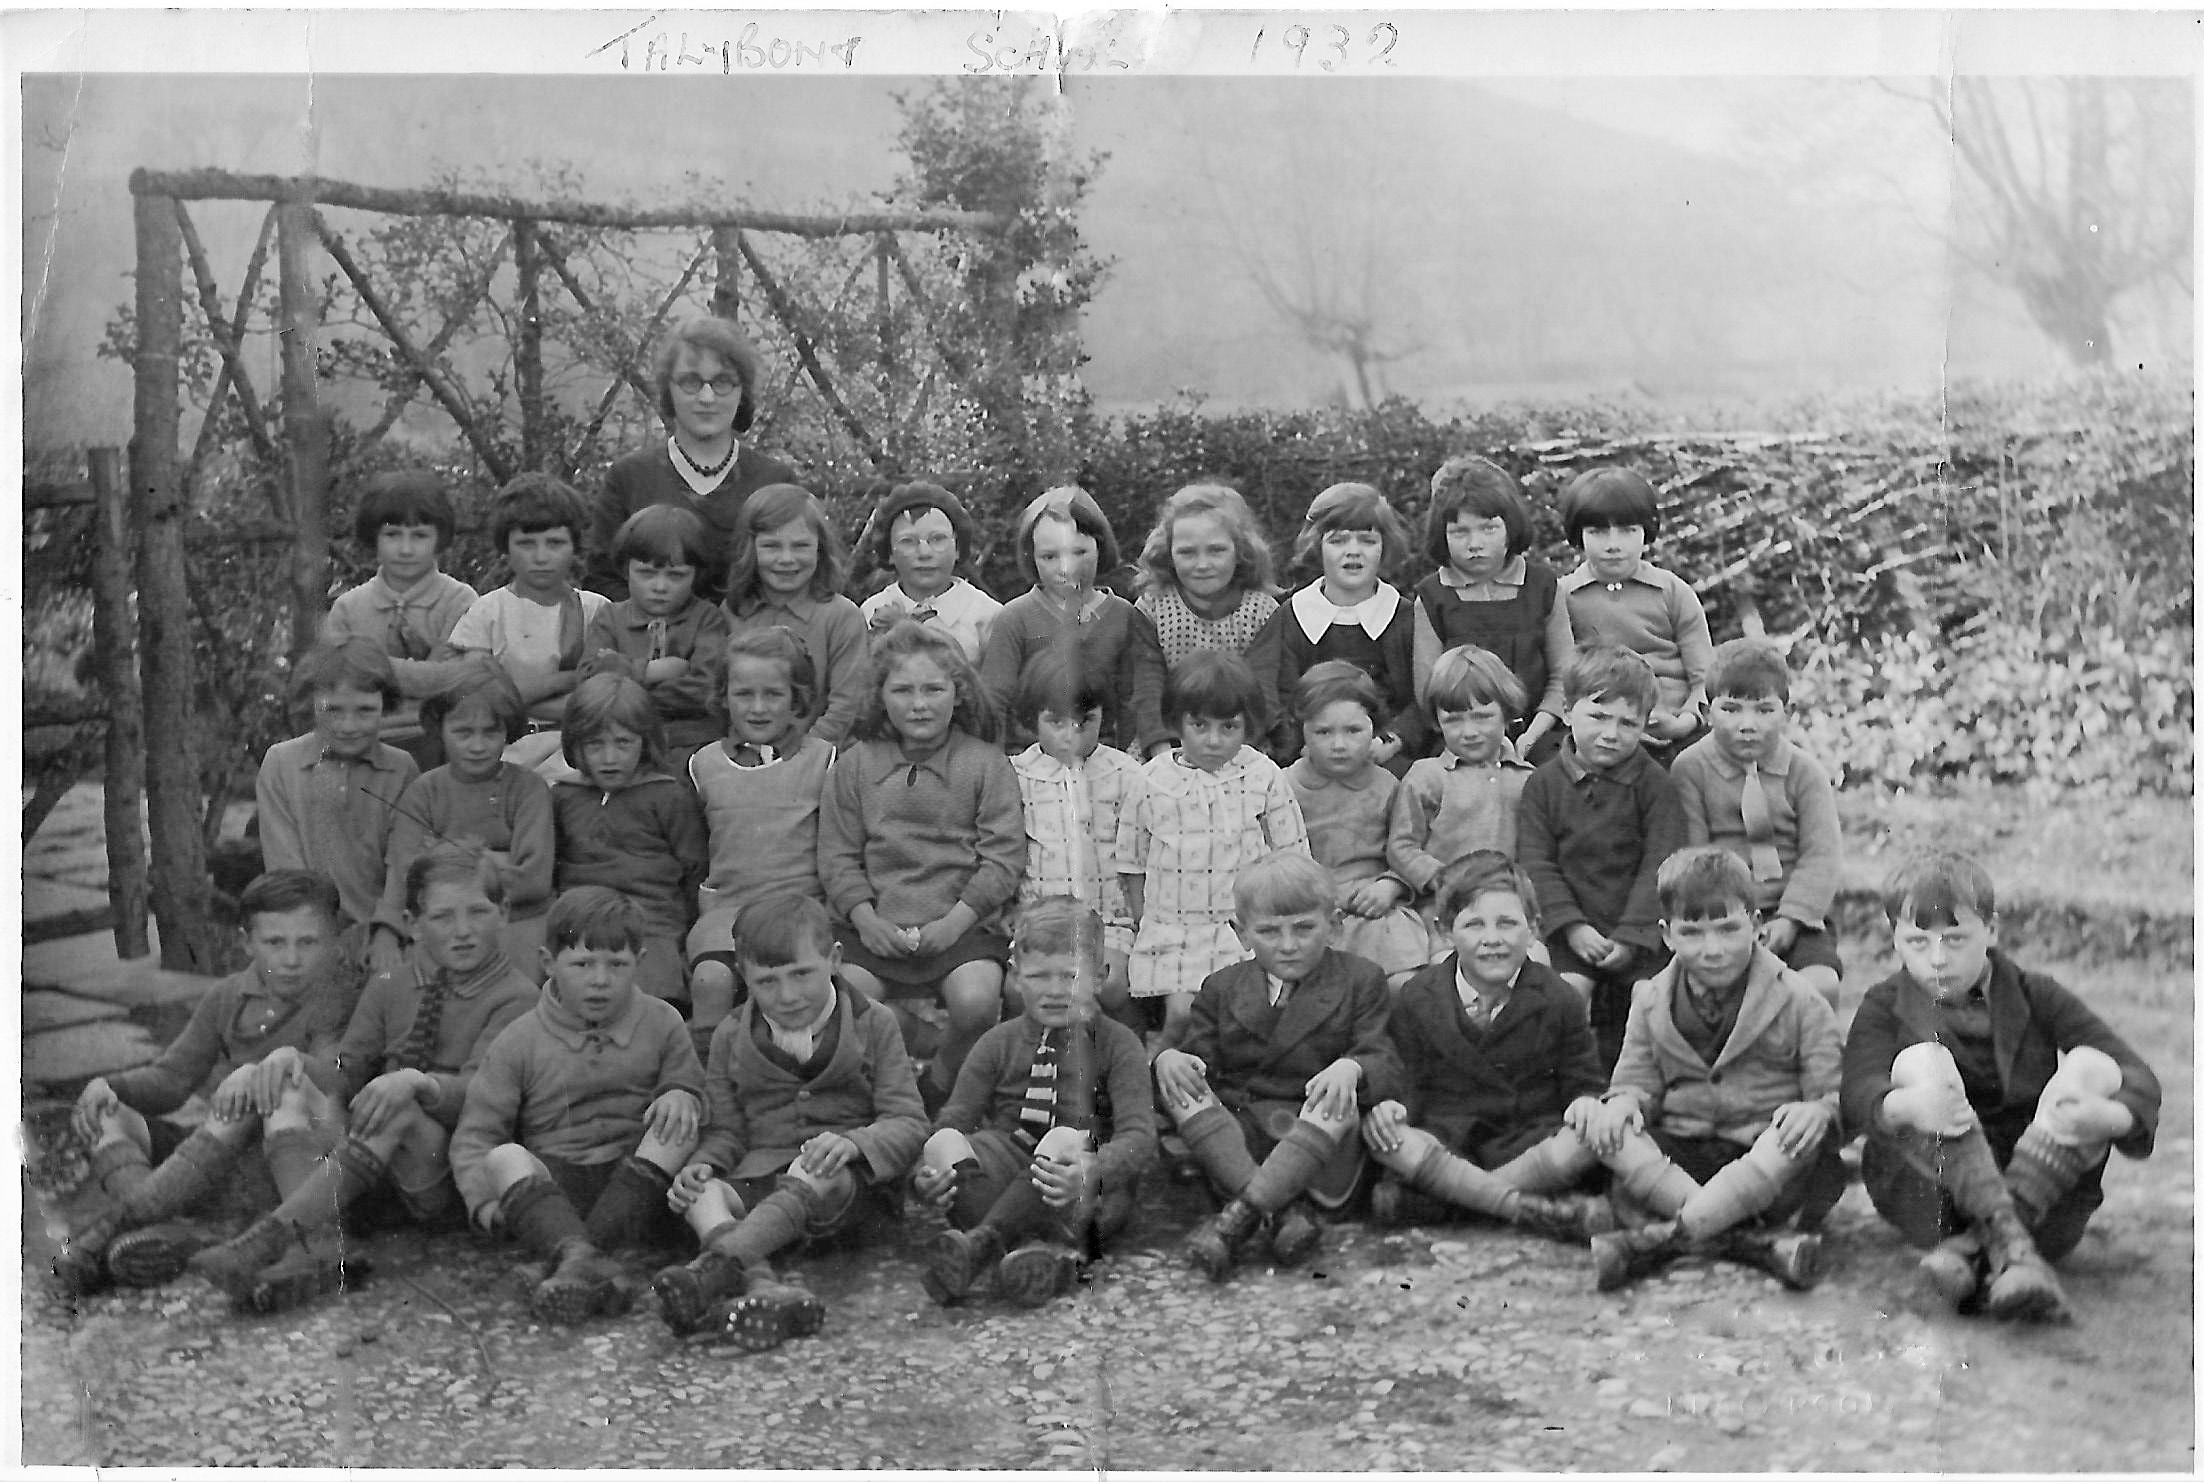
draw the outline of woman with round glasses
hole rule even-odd
[[[716,546],[724,548],[744,502],[758,487],[798,482],[792,467],[743,443],[740,436],[752,426],[760,367],[757,354],[730,321],[706,314],[679,323],[658,348],[653,369],[659,409],[669,432],[665,439],[614,461],[596,498],[587,554],[589,587],[617,599],[626,597],[626,572],[614,560],[615,533],[630,514],[654,504],[672,504],[692,509],[708,523]],[[711,599],[720,596],[700,579],[697,590]]]

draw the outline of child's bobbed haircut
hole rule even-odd
[[[1215,482],[1198,482],[1184,486],[1165,501],[1138,557],[1137,585],[1141,592],[1179,590],[1180,585],[1171,554],[1178,520],[1205,516],[1218,520],[1233,543],[1235,554],[1233,585],[1242,590],[1270,592],[1275,588],[1274,559],[1259,523],[1242,495],[1230,486]]]
[[[1739,638],[1725,641],[1715,648],[1706,684],[1708,698],[1732,698],[1750,700],[1772,699],[1787,703],[1789,698],[1789,670],[1781,650],[1765,639]]]
[[[642,952],[645,942],[646,922],[639,904],[622,893],[605,886],[579,886],[559,894],[548,913],[544,947],[554,955],[573,949]]]
[[[1243,719],[1250,737],[1261,733],[1269,720],[1261,685],[1252,668],[1241,655],[1221,650],[1199,650],[1185,658],[1168,676],[1164,699],[1166,720],[1174,724],[1185,716],[1216,720]]]
[[[326,691],[343,688],[379,694],[386,711],[397,707],[401,697],[390,656],[378,642],[358,636],[335,643],[317,643],[298,660],[291,686],[295,697],[307,700]]]
[[[1634,651],[1612,644],[1591,644],[1578,649],[1563,672],[1564,703],[1573,706],[1583,700],[1613,700],[1634,704],[1645,715],[1657,707],[1659,696],[1658,680],[1648,662]]]
[[[318,910],[333,928],[342,916],[341,896],[333,880],[322,872],[296,869],[277,869],[260,874],[247,884],[238,899],[239,917],[248,932],[252,930],[256,917],[266,914],[282,914],[310,907]]]
[[[731,429],[738,435],[748,431],[755,418],[755,391],[762,367],[757,353],[731,321],[714,315],[697,315],[677,324],[659,345],[654,355],[653,374],[661,417],[670,427],[676,415],[673,400],[673,376],[682,348],[714,354],[736,374],[741,389]]]
[[[1885,879],[1881,901],[1887,918],[1893,925],[1946,926],[1959,924],[1962,913],[1973,915],[1985,923],[1995,923],[1996,901],[1994,886],[1987,872],[1973,858],[1951,851],[1924,851],[1907,858]]]
[[[623,572],[629,563],[686,565],[695,569],[700,585],[709,585],[723,559],[718,540],[698,513],[678,505],[655,504],[634,512],[620,526],[613,541],[613,558]]]
[[[1381,575],[1390,575],[1410,553],[1411,541],[1407,528],[1380,490],[1366,483],[1346,482],[1331,485],[1316,496],[1309,507],[1292,553],[1297,566],[1314,566],[1320,563],[1321,544],[1326,534],[1341,530],[1375,530],[1382,540]]]
[[[729,537],[727,599],[731,609],[758,596],[758,568],[755,547],[758,536],[801,519],[812,532],[817,542],[817,562],[807,590],[814,601],[826,601],[839,593],[847,576],[848,556],[822,502],[809,491],[795,484],[770,484],[753,492],[741,507]]]
[[[894,741],[900,739],[890,723],[885,704],[885,688],[898,666],[913,658],[927,658],[940,666],[955,688],[952,725],[979,740],[993,742],[1000,739],[999,715],[969,658],[956,640],[935,627],[906,618],[872,639],[871,654],[874,680],[865,713],[854,731],[861,739]]]
[[[1656,886],[1663,917],[1669,922],[1715,920],[1740,910],[1749,917],[1755,913],[1753,877],[1747,863],[1729,850],[1717,845],[1695,845],[1678,850],[1662,863],[1656,874]]]
[[[1011,949],[1014,960],[1046,955],[1056,956],[1071,955],[1082,963],[1099,965],[1103,957],[1103,924],[1095,909],[1071,896],[1047,896],[1033,901],[1021,908],[1013,931]]]
[[[1649,545],[1657,536],[1659,527],[1658,494],[1651,482],[1635,471],[1615,466],[1603,466],[1584,471],[1572,478],[1562,491],[1558,502],[1568,542],[1581,549],[1583,531],[1587,528],[1636,525],[1642,529]]]
[[[416,856],[407,868],[403,882],[403,905],[408,915],[419,915],[431,886],[442,883],[476,884],[487,899],[502,907],[508,899],[503,876],[481,852],[443,842]]]
[[[959,575],[970,575],[978,538],[977,526],[965,505],[956,495],[936,482],[917,480],[902,483],[878,482],[868,492],[873,499],[872,510],[855,543],[861,560],[873,569],[892,569],[894,524],[906,516],[918,518],[930,511],[939,511],[950,523],[957,548],[952,570]]]
[[[1531,878],[1509,855],[1497,850],[1474,850],[1449,865],[1443,873],[1437,898],[1438,918],[1442,928],[1450,929],[1454,920],[1479,897],[1489,892],[1504,891],[1516,894],[1528,914],[1529,924],[1535,929],[1539,920],[1536,890]]]
[[[1013,708],[1014,719],[1029,730],[1035,727],[1041,713],[1084,717],[1099,709],[1107,713],[1111,696],[1109,676],[1088,666],[1045,661],[1033,666],[1017,692]]]
[[[832,918],[823,903],[799,893],[784,893],[750,902],[736,916],[734,931],[737,961],[763,968],[781,967],[802,959],[807,952],[822,957],[830,955],[836,943]]]
[[[1425,689],[1425,704],[1434,719],[1443,712],[1458,712],[1484,705],[1498,705],[1505,716],[1520,714],[1528,699],[1520,679],[1495,653],[1474,645],[1462,645],[1445,651],[1434,663]]]
[[[616,725],[640,736],[643,743],[643,764],[648,767],[662,767],[665,750],[663,725],[645,686],[622,674],[603,672],[582,679],[568,697],[561,719],[562,753],[568,763],[583,772],[582,747]]]
[[[1295,688],[1293,699],[1293,713],[1305,725],[1331,704],[1350,701],[1360,706],[1370,718],[1374,731],[1383,732],[1390,717],[1383,691],[1365,670],[1344,660],[1327,660],[1312,666],[1303,673]]]
[[[1433,475],[1426,519],[1426,556],[1443,568],[1451,563],[1447,530],[1458,516],[1503,520],[1507,534],[1506,555],[1511,558],[1529,550],[1532,531],[1530,513],[1518,482],[1497,464],[1480,456],[1464,455],[1449,459]]]
[[[440,477],[428,470],[403,470],[378,473],[364,481],[354,520],[354,538],[360,546],[372,551],[384,526],[431,526],[437,531],[439,552],[449,548],[456,535],[455,509]]]
[[[493,506],[492,537],[495,548],[503,555],[513,533],[537,533],[563,527],[568,531],[578,557],[583,548],[592,517],[582,496],[570,485],[550,475],[533,471],[520,474],[499,489]]]
[[[1330,871],[1308,854],[1282,850],[1262,857],[1239,870],[1232,881],[1235,913],[1243,924],[1265,917],[1298,915],[1309,912],[1333,912],[1337,906],[1337,885]]]
[[[449,717],[476,703],[484,706],[501,725],[509,743],[526,734],[528,717],[526,704],[509,675],[493,661],[469,663],[454,679],[422,701],[418,715],[425,733],[438,734]]]
[[[776,625],[739,631],[728,639],[725,649],[726,668],[731,678],[734,663],[739,659],[755,659],[783,664],[789,678],[794,712],[800,717],[808,714],[817,696],[816,666],[806,645],[790,630]]]
[[[1076,485],[1064,485],[1046,491],[1031,501],[1020,515],[1016,529],[1016,554],[1021,573],[1028,581],[1039,582],[1038,570],[1033,555],[1034,530],[1043,518],[1053,518],[1071,524],[1078,532],[1094,540],[1097,550],[1097,579],[1113,571],[1120,563],[1119,547],[1107,517],[1090,494]]]

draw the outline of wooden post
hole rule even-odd
[[[182,309],[182,250],[173,204],[166,196],[142,192],[143,179],[133,176],[138,344],[134,366],[134,432],[130,453],[134,511],[140,535],[137,563],[143,699],[147,734],[161,737],[161,745],[147,750],[145,776],[152,856],[148,895],[160,932],[162,967],[211,974],[219,969],[215,930],[209,916],[210,884],[199,829],[199,781],[194,730],[194,664],[178,467],[179,367]]]
[[[534,223],[525,217],[515,219],[512,224],[519,292],[519,331],[515,352],[518,392],[522,423],[522,465],[533,471],[545,465],[540,274],[541,260]]]
[[[97,502],[93,564],[95,654],[107,706],[103,795],[105,838],[117,957],[129,960],[149,953],[147,878],[140,796],[146,781],[142,705],[130,619],[132,545],[129,512],[129,487],[117,448],[96,448],[87,455]]]
[[[740,303],[741,232],[739,228],[719,226],[712,228],[711,243],[716,265],[716,276],[710,311],[716,316],[732,322],[738,318]]]
[[[328,569],[327,513],[330,429],[327,417],[318,402],[316,357],[320,311],[319,291],[307,255],[318,236],[311,201],[285,201],[277,209],[283,422],[290,458],[290,482],[294,537],[292,569],[292,657],[302,655],[315,641],[327,603]]]
[[[890,294],[890,234],[883,233],[875,240],[876,294],[881,366],[882,424],[886,427],[891,456],[895,450],[892,445],[897,441],[896,388],[898,369],[892,304]]]

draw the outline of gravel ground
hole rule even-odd
[[[1175,1243],[1203,1208],[1193,1189],[1164,1183],[1150,1195],[1145,1240],[1097,1265],[1079,1293],[1038,1314],[983,1303],[943,1312],[922,1296],[913,1256],[888,1244],[824,1254],[797,1267],[831,1307],[825,1332],[761,1357],[673,1341],[649,1307],[582,1329],[544,1328],[528,1318],[515,1259],[456,1236],[385,1235],[366,1242],[378,1274],[343,1297],[273,1319],[236,1319],[198,1282],[66,1303],[42,1271],[43,1236],[31,1230],[25,1284],[27,1462],[87,1460],[103,1465],[884,1467],[937,1468],[1656,1470],[2187,1470],[2193,1465],[2189,1144],[2187,1119],[2149,1167],[2180,1186],[2147,1185],[2135,1165],[2114,1164],[2109,1206],[2063,1271],[2084,1322],[2054,1331],[1905,1313],[1895,1299],[1913,1259],[1851,1189],[1831,1222],[1830,1274],[1814,1293],[1794,1294],[1746,1268],[1693,1260],[1617,1295],[1593,1292],[1587,1253],[1484,1226],[1384,1232],[1354,1223],[1335,1227],[1315,1265],[1292,1273],[1256,1265],[1215,1288],[1176,1263]]]

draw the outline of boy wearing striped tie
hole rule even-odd
[[[1765,640],[1736,638],[1717,647],[1707,682],[1711,732],[1676,757],[1670,772],[1683,808],[1689,845],[1716,844],[1743,859],[1752,873],[1759,941],[1835,1006],[1842,966],[1827,913],[1842,872],[1842,848],[1833,786],[1821,767],[1786,741],[1788,670],[1781,652]]]
[[[895,1012],[842,984],[832,919],[822,902],[785,892],[751,902],[734,920],[738,965],[750,998],[713,1031],[705,1070],[710,1119],[691,1159],[674,1181],[668,1200],[697,1234],[704,1249],[694,1261],[660,1270],[653,1284],[663,1319],[676,1334],[703,1333],[755,1353],[818,1330],[825,1310],[815,1294],[776,1275],[771,1258],[778,1252],[857,1230],[882,1208],[884,1193],[909,1169],[928,1130],[923,1105]]]
[[[944,1306],[958,1302],[992,1272],[997,1293],[1020,1305],[1038,1307],[1071,1288],[1092,1245],[1119,1232],[1130,1215],[1140,1175],[1156,1156],[1154,1110],[1143,1046],[1131,1030],[1098,1012],[1095,994],[1105,969],[1101,919],[1090,907],[1070,897],[1047,897],[1023,908],[1012,942],[1013,981],[1025,1004],[1022,1016],[983,1033],[967,1058],[921,1155],[911,1188],[920,1201],[945,1215],[950,1225],[930,1245],[923,1281],[928,1294]]]
[[[264,1062],[285,1084],[266,1125],[267,1160],[285,1194],[280,1205],[230,1241],[191,1257],[190,1269],[223,1289],[240,1311],[273,1312],[296,1306],[336,1287],[343,1274],[336,1220],[357,1198],[390,1185],[407,1212],[422,1223],[457,1222],[460,1206],[446,1151],[475,1068],[492,1040],[536,1001],[536,985],[504,956],[505,894],[502,874],[479,852],[446,845],[417,856],[404,875],[405,926],[415,945],[404,964],[369,981],[341,1041],[321,1055],[281,1047]],[[346,1136],[299,1175],[284,1176],[293,1144],[314,1127],[332,1123],[335,1106],[346,1106]]]

